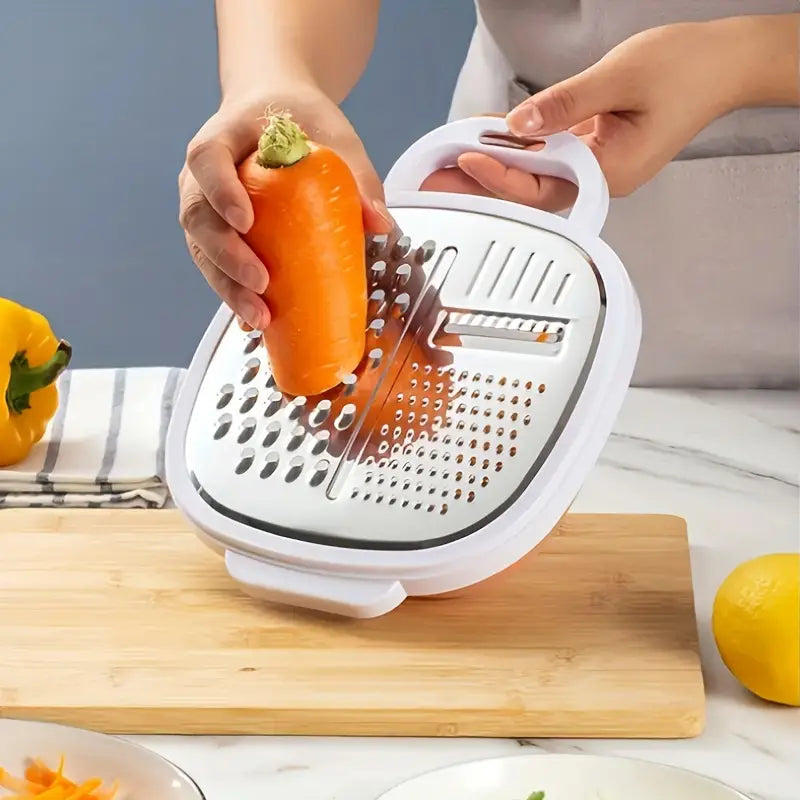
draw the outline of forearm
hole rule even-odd
[[[758,106],[791,106],[800,105],[800,14],[777,14],[733,17],[712,22],[716,33],[725,38],[735,79],[732,86],[731,107]]]
[[[241,0],[216,0],[220,79],[223,98],[250,94],[255,90],[273,85],[285,86],[297,82],[313,82],[338,104],[351,91],[364,71],[372,51],[376,32],[380,0]]]

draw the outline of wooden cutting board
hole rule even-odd
[[[704,724],[704,701],[685,522],[670,516],[569,515],[536,552],[496,578],[455,599],[411,600],[383,619],[352,621],[267,606],[242,594],[226,575],[222,559],[202,545],[176,511],[30,509],[0,511],[0,715],[64,722],[114,733],[140,733],[683,738],[699,734]]]

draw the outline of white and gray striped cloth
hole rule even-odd
[[[169,496],[165,482],[164,455],[166,433],[174,402],[184,371],[178,368],[68,369],[59,379],[60,401],[57,413],[50,423],[44,437],[21,463],[0,470],[0,507],[95,507],[156,508],[165,506]]]

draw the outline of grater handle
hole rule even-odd
[[[481,142],[481,137],[487,134],[511,136],[504,119],[495,117],[479,117],[460,120],[443,125],[420,138],[401,155],[388,174],[384,183],[387,192],[417,191],[425,179],[438,169],[455,166],[460,155],[469,152],[485,153],[505,165],[533,173],[561,178],[578,185],[578,196],[569,215],[570,221],[592,235],[599,235],[608,214],[609,194],[604,174],[592,151],[576,136],[567,132],[534,138],[545,143],[542,149],[534,151]]]
[[[372,618],[384,615],[398,606],[406,599],[405,591],[399,582],[390,580],[385,581],[360,579],[310,573],[254,559],[236,552],[225,551],[225,563],[229,574],[248,595],[271,602],[304,608],[351,618]]]

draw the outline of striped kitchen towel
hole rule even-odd
[[[0,470],[0,507],[47,507],[52,506],[146,508],[164,507],[168,498],[164,465],[165,437],[174,401],[184,372],[180,368],[69,369],[59,377],[60,400],[59,408],[44,437],[21,463]]]

